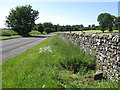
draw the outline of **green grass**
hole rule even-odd
[[[0,30],[0,39],[2,40],[14,38],[21,37],[23,36],[18,35],[15,31],[11,30]],[[41,35],[41,33],[37,31],[31,31],[29,34],[33,36],[37,35]],[[43,34],[46,34],[44,31]]]
[[[13,36],[18,34],[14,31],[12,30],[0,30],[0,35],[5,36]]]
[[[111,88],[116,88],[118,87],[118,83],[117,82],[113,82],[108,80],[109,79],[105,80],[104,79],[100,81],[99,80],[95,81],[91,79],[89,79],[84,77],[93,76],[94,74],[96,69],[95,68],[95,63],[94,59],[95,59],[94,55],[90,56],[87,55],[83,53],[79,50],[79,46],[75,45],[71,44],[73,43],[66,42],[62,40],[57,36],[55,36],[53,37],[48,39],[39,44],[23,53],[13,58],[6,60],[2,65],[2,73],[3,71],[2,78],[3,82],[2,83],[3,88]]]
[[[1,41],[2,40],[15,38],[21,37],[23,37],[19,35],[16,35],[12,36],[0,36]]]
[[[41,33],[37,31],[32,31],[28,34],[33,35],[41,35]]]
[[[106,31],[104,33],[100,30],[87,30],[89,31],[84,31],[82,32],[89,33],[96,33],[96,32],[100,34],[105,34],[105,35],[110,34],[108,30],[104,30]],[[112,30],[114,31],[110,33],[120,34],[119,33],[119,31],[117,30]],[[81,31],[72,31],[72,33],[81,33]],[[69,31],[68,30],[68,32],[69,32]]]

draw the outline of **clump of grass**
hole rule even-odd
[[[2,84],[3,88],[102,88],[116,88],[118,87],[118,83],[117,82],[113,82],[108,80],[104,80],[100,81],[89,80],[86,78],[84,77],[93,76],[95,72],[95,68],[94,55],[90,57],[87,56],[89,55],[86,55],[79,50],[79,46],[74,45],[71,43],[66,42],[59,38],[58,36],[53,36],[55,37],[50,38],[43,42],[30,49],[23,53],[13,58],[9,59],[3,63],[2,68],[3,73],[2,76],[2,80],[3,80]],[[41,51],[41,47],[42,49],[44,51]],[[52,50],[52,54],[51,52]]]
[[[28,33],[31,35],[41,35],[41,33],[37,31],[32,30],[32,31]]]
[[[0,34],[3,36],[11,36],[18,35],[15,31],[11,30],[0,30]]]

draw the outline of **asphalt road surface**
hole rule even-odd
[[[3,44],[1,45],[0,46],[0,50],[2,50],[2,55],[1,54],[0,56],[2,56],[2,59],[1,58],[0,60],[3,60],[1,61],[3,62],[8,59],[20,54],[21,53],[27,50],[28,49],[29,49],[43,41],[54,35],[55,34],[51,34],[49,35],[44,35],[29,37],[24,37],[11,39],[5,40],[0,41],[0,45],[1,43]]]

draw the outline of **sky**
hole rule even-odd
[[[38,18],[35,22],[37,25],[37,23],[52,22],[53,24],[66,25],[78,25],[83,24],[84,26],[93,25],[91,24],[99,25],[97,21],[97,18],[99,14],[104,13],[109,13],[113,15],[118,16],[118,1],[120,0],[80,0],[82,1],[78,0],[44,0],[44,3],[43,0],[0,0],[0,12],[1,10],[0,19],[0,28],[3,28],[7,27],[5,25],[6,16],[8,16],[11,9],[13,8],[13,9],[17,6],[21,6],[28,5],[30,4],[34,10],[38,10],[39,12],[39,20]]]

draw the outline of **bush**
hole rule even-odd
[[[45,32],[48,34],[51,33],[51,29],[49,28],[45,28]]]

